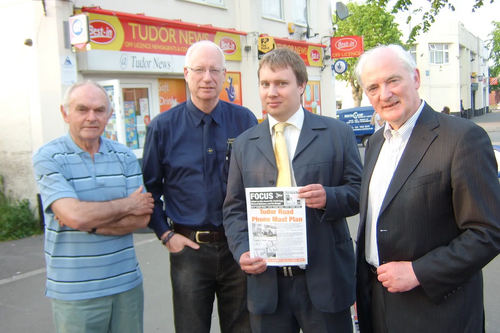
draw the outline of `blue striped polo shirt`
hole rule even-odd
[[[81,201],[108,201],[127,197],[143,184],[141,171],[136,158],[132,151],[123,145],[105,138],[100,138],[100,147],[93,160],[89,154],[77,146],[68,134],[52,141],[41,147],[33,156],[34,173],[43,202],[45,217],[45,254],[47,270],[46,296],[62,300],[79,300],[107,296],[127,291],[139,285],[143,279],[133,244],[133,235],[110,236],[91,234],[67,227],[60,227],[51,209],[51,203],[62,198],[75,198]]]

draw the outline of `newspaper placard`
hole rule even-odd
[[[246,188],[246,196],[248,223],[250,252],[250,257],[261,257],[270,266],[307,265],[307,248],[306,223],[305,200],[298,197],[298,187],[266,187],[264,188]]]

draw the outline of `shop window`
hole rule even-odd
[[[307,110],[313,113],[322,115],[321,107],[320,90],[320,81],[310,80],[305,87],[305,91],[303,95],[303,107]]]
[[[187,100],[186,89],[186,82],[182,79],[162,79],[158,79],[158,86],[160,106],[160,112],[164,112],[169,110],[179,104]]]
[[[283,5],[282,0],[262,0],[262,14],[264,18],[268,18],[272,19],[283,20]]]
[[[430,63],[433,64],[448,64],[449,62],[449,45],[447,44],[429,44],[429,49]]]
[[[293,0],[292,6],[293,14],[293,23],[297,24],[298,25],[307,26],[307,14],[308,16],[307,0]]]

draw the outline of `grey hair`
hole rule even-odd
[[[389,50],[393,51],[400,60],[403,66],[410,74],[414,79],[416,74],[414,70],[418,68],[415,61],[411,56],[404,48],[399,45],[393,44],[388,45],[381,45],[374,48],[362,54],[357,63],[354,71],[357,81],[363,88],[363,84],[361,78],[363,67],[366,61],[377,53],[378,50]]]
[[[110,114],[112,107],[111,101],[110,101],[108,93],[105,88],[98,83],[94,81],[90,80],[83,80],[85,81],[80,81],[75,83],[69,88],[67,89],[63,98],[62,105],[67,114],[69,112],[69,108],[70,100],[72,94],[76,89],[80,87],[89,85],[94,86],[99,89],[105,94],[107,102],[107,114]]]
[[[216,44],[211,41],[206,40],[202,40],[195,43],[190,46],[187,51],[185,57],[185,67],[189,67],[191,64],[190,60],[192,52],[196,49],[201,46],[207,45],[219,51],[222,57],[222,68],[225,68],[225,57],[224,53],[220,47]]]

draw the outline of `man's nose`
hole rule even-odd
[[[95,111],[91,109],[91,111],[90,109],[87,115],[87,120],[90,122],[95,121],[97,118],[96,112]]]
[[[211,73],[210,75],[210,70],[208,69],[207,68],[203,74],[203,80],[206,82],[208,82],[212,80]]]
[[[392,91],[390,87],[386,85],[383,85],[381,88],[381,98],[382,100],[386,100],[390,99],[393,95]]]
[[[269,86],[268,95],[273,96],[279,95],[278,94],[278,86],[273,84],[272,84]]]

